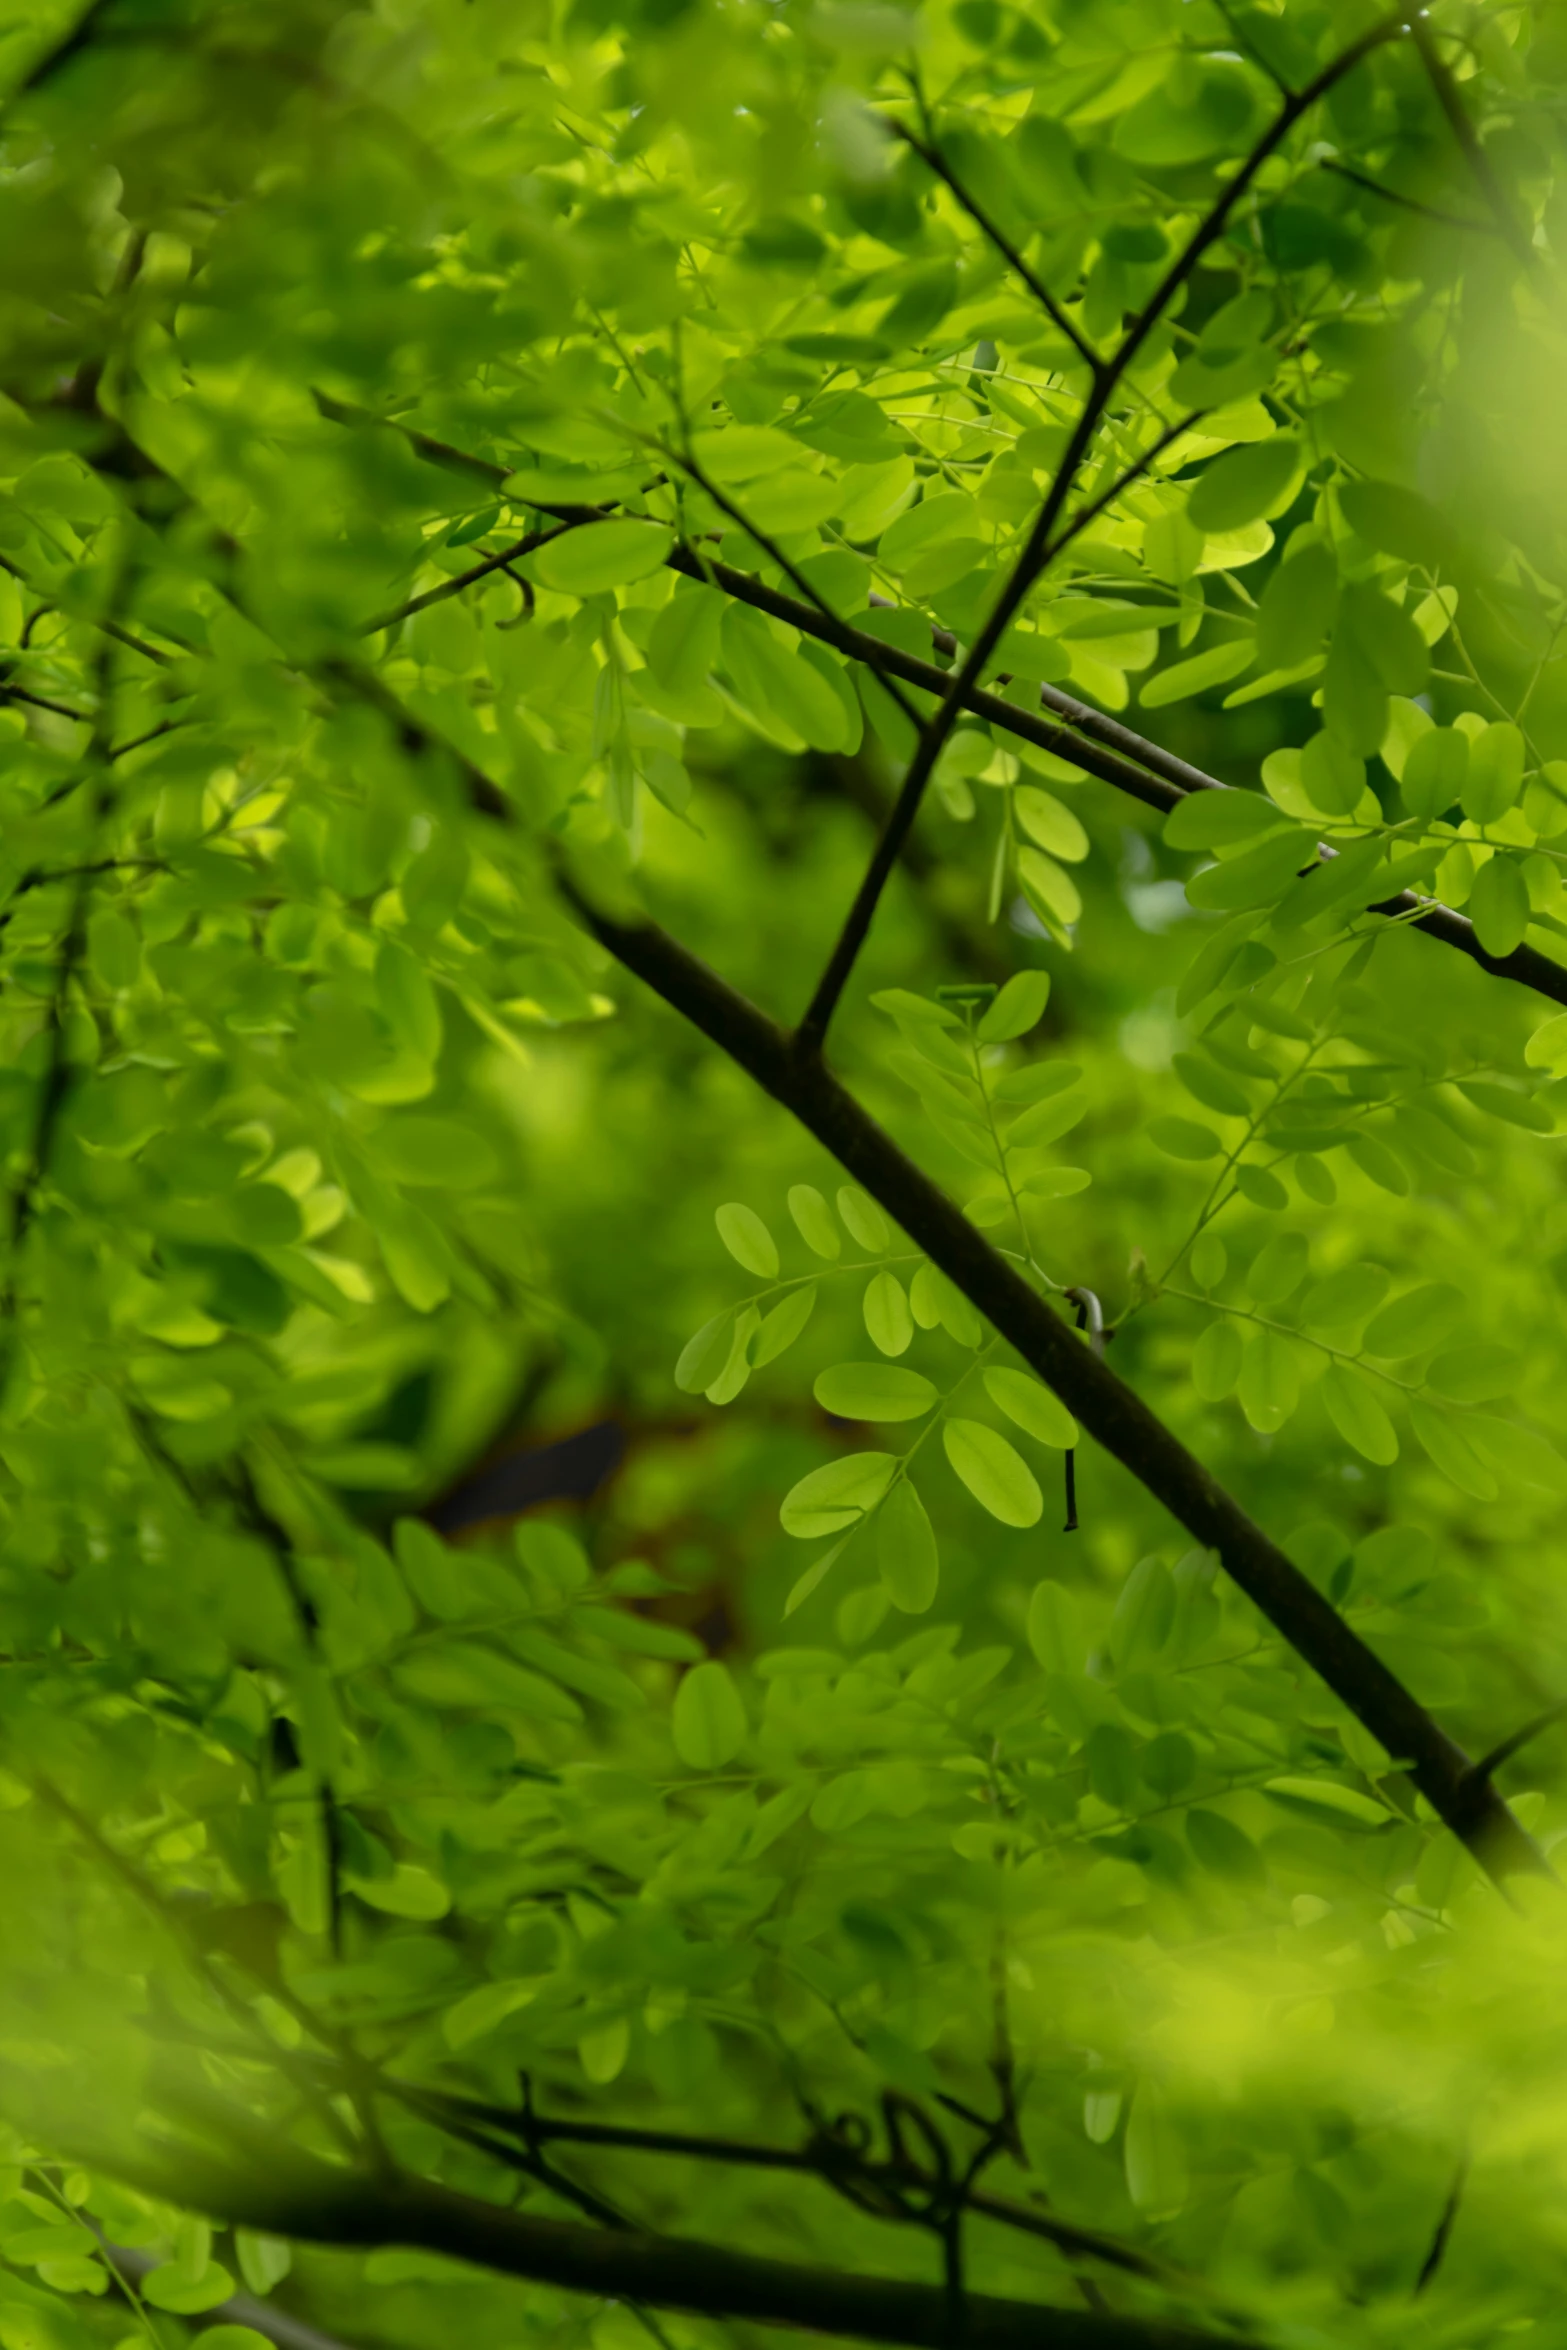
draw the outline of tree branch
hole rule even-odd
[[[1539,260],[1527,230],[1518,222],[1465,107],[1453,76],[1437,52],[1435,36],[1421,8],[1411,8],[1405,22],[1439,104],[1476,183],[1494,215],[1499,232],[1526,268],[1533,268]]]
[[[1385,186],[1369,176],[1335,158],[1321,160],[1320,168],[1346,180],[1390,205],[1407,211],[1432,223],[1487,236],[1500,236],[1505,234],[1495,223],[1468,219],[1461,215],[1447,212]]]
[[[710,2316],[786,2326],[922,2350],[948,2350],[950,2313],[945,2287],[810,2266],[735,2250],[732,2246],[547,2220],[468,2197],[395,2171],[373,2178],[306,2157],[216,2098],[194,2090],[182,2102],[203,2127],[203,2143],[178,2146],[145,2133],[137,2143],[107,2147],[62,2115],[50,2133],[86,2160],[142,2189],[228,2222],[300,2240],[350,2247],[405,2246],[572,2291]],[[966,2296],[966,2350],[1214,2350],[1214,2337],[1152,2318],[1089,2313],[971,2293]],[[1227,2350],[1247,2349],[1226,2335]]]
[[[1059,714],[1065,725],[1052,725],[1001,696],[958,679],[961,708],[1001,729],[1080,766],[1085,772],[1164,815],[1190,791],[1232,788],[1053,684],[1039,687],[1040,705]],[[955,690],[952,673],[773,588],[752,574],[678,545],[667,558],[668,568],[765,612],[868,666],[877,677],[892,676],[940,698]],[[1490,975],[1507,979],[1567,1008],[1567,969],[1527,944],[1500,958],[1482,948],[1470,920],[1450,908],[1425,906],[1407,891],[1369,910],[1398,918],[1475,962]],[[399,432],[429,463],[499,482],[507,478],[507,468],[451,447],[417,430],[318,392],[313,395],[327,420],[355,426],[377,425]],[[566,523],[603,519],[595,508],[540,507]],[[956,650],[956,640],[946,631],[933,630],[933,641],[947,653]],[[492,783],[481,777],[496,814],[505,806]],[[897,835],[900,846],[907,838],[913,814]]]
[[[592,906],[567,878],[562,887],[599,943],[718,1045],[806,1127],[1011,1344],[1097,1441],[1161,1502],[1196,1541],[1214,1550],[1232,1579],[1394,1760],[1408,1766],[1420,1792],[1493,1877],[1545,1871],[1544,1861],[1487,1780],[1475,1778],[1466,1755],[1305,1577],[1135,1393],[1067,1329],[1049,1303],[1035,1293],[942,1192],[897,1147],[820,1061],[653,923],[616,920]]]
[[[961,183],[932,140],[928,145],[905,125],[891,116],[883,118],[887,128],[907,145],[942,183],[1040,304],[1052,322],[1096,376],[1107,365],[1072,322],[1014,244]]]
[[[871,924],[877,904],[940,753],[970,689],[977,683],[1017,610],[1050,559],[1054,528],[1114,393],[1166,307],[1225,228],[1236,203],[1299,118],[1362,60],[1406,29],[1401,14],[1372,27],[1285,104],[1242,163],[1131,324],[1112,357],[1096,369],[1093,383],[1044,502],[1012,571],[948,688],[940,707],[926,725],[894,807],[797,1034],[801,1050],[819,1052],[835,1008]]]

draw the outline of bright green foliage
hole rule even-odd
[[[594,2261],[644,2231],[861,2275],[961,2284],[1038,2310],[1304,2345],[1559,2339],[1564,1912],[1543,1881],[1499,1892],[1380,1741],[991,1327],[955,1275],[894,1226],[864,1152],[839,1164],[597,943],[640,908],[784,1022],[807,1005],[897,792],[930,748],[923,804],[832,1022],[833,1067],[997,1252],[1278,1540],[1314,1591],[1505,1789],[1548,1853],[1567,1832],[1561,1753],[1567,1114],[1567,304],[1562,11],[1476,0],[1387,15],[1361,0],[316,0],[5,0],[0,9],[0,1606],[0,2347],[258,2350],[270,2298],[350,2344],[707,2349],[736,2339],[723,2298],[567,2290],[494,2253],[499,2207],[601,2230]],[[524,1512],[468,1479],[505,1439],[541,1443],[614,1418],[628,1442],[615,1478]],[[672,2133],[807,2153],[783,2172],[671,2150]],[[320,2181],[361,2183],[385,2218],[333,2229]],[[438,2187],[492,2233],[420,2234]],[[553,2141],[548,2123],[654,2134],[653,2144]]]

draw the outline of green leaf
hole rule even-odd
[[[1008,1526],[1027,1527],[1036,1524],[1043,1512],[1043,1499],[1036,1479],[1016,1449],[1003,1437],[984,1424],[956,1418],[943,1425],[943,1442],[949,1461],[964,1485],[988,1513]]]
[[[674,1373],[675,1383],[683,1393],[701,1394],[713,1383],[729,1360],[737,1318],[734,1309],[725,1309],[702,1326],[687,1343],[677,1362]]]
[[[836,1261],[841,1253],[841,1240],[825,1198],[814,1186],[796,1183],[788,1192],[788,1205],[791,1216],[801,1236],[815,1254],[829,1261]]]
[[[770,1280],[777,1276],[779,1265],[777,1247],[765,1224],[754,1210],[742,1203],[726,1203],[715,1211],[715,1221],[721,1241],[732,1257],[746,1270],[760,1278]]]
[[[1247,1337],[1237,1390],[1242,1409],[1250,1425],[1260,1434],[1274,1434],[1292,1415],[1299,1400],[1300,1372],[1297,1357],[1287,1337],[1264,1325],[1253,1329]]]
[[[1259,845],[1193,876],[1185,885],[1188,902],[1201,911],[1234,911],[1275,903],[1292,884],[1301,870],[1315,860],[1315,847],[1306,831],[1292,826],[1262,841]]]
[[[1200,1397],[1209,1402],[1221,1401],[1233,1392],[1240,1374],[1244,1352],[1244,1343],[1237,1325],[1221,1318],[1210,1323],[1200,1335],[1193,1352],[1192,1364],[1193,1382]]]
[[[195,2315],[217,2306],[233,2296],[235,2289],[233,2276],[218,2263],[209,2263],[198,2277],[190,2278],[177,2263],[153,2268],[142,2278],[139,2288],[141,2296],[155,2308],[181,2316]]]
[[[1242,1884],[1261,1882],[1265,1875],[1262,1859],[1251,1839],[1224,1815],[1195,1807],[1186,1814],[1185,1829],[1188,1842],[1200,1865],[1215,1875]]]
[[[1382,1268],[1369,1265],[1349,1265],[1313,1284],[1301,1302],[1300,1317],[1304,1328],[1339,1332],[1367,1319],[1384,1300],[1391,1279]]]
[[[1006,982],[977,1024],[975,1033],[981,1043],[989,1045],[1011,1041],[1028,1033],[1043,1015],[1050,992],[1050,974],[1041,970],[1031,970],[1016,974]]]
[[[1473,1106],[1487,1115],[1534,1133],[1549,1134],[1555,1132],[1555,1122],[1546,1104],[1527,1094],[1480,1080],[1460,1081],[1458,1089]]]
[[[907,1293],[898,1277],[889,1270],[883,1269],[872,1276],[864,1294],[863,1317],[866,1330],[873,1343],[884,1355],[897,1356],[906,1351],[913,1337],[913,1325]]]
[[[913,1485],[904,1476],[893,1485],[878,1516],[878,1556],[882,1584],[894,1606],[905,1613],[925,1613],[934,1602],[939,1582],[939,1560],[935,1536],[927,1513]]]
[[[1076,1421],[1050,1390],[1032,1376],[1011,1368],[993,1367],[984,1371],[984,1385],[992,1401],[1013,1423],[1040,1442],[1058,1450],[1072,1449],[1080,1441]]]
[[[1152,2220],[1172,2218],[1187,2201],[1190,2187],[1189,2170],[1180,2135],[1157,2086],[1145,2080],[1138,2088],[1131,2103],[1124,2144],[1124,2160],[1127,2188],[1134,2206]]]
[[[760,1369],[780,1356],[797,1341],[812,1318],[819,1294],[814,1283],[800,1287],[783,1298],[764,1315],[749,1350],[752,1368]]]
[[[1127,1577],[1117,1600],[1111,1627],[1111,1650],[1120,1671],[1133,1669],[1163,1651],[1173,1630],[1176,1616],[1176,1588],[1167,1566],[1155,1557],[1142,1560]]]
[[[1029,838],[1054,857],[1069,863],[1078,862],[1087,857],[1090,847],[1089,837],[1077,816],[1054,796],[1035,786],[1023,784],[1015,788],[1014,808],[1017,821]]]
[[[1484,951],[1495,957],[1511,956],[1522,943],[1531,917],[1527,887],[1517,861],[1501,851],[1490,858],[1477,872],[1466,908]]]
[[[1319,1384],[1326,1408],[1339,1435],[1365,1458],[1379,1465],[1389,1465],[1398,1459],[1399,1447],[1395,1429],[1368,1381],[1347,1365],[1332,1363]]]
[[[1180,850],[1205,851],[1231,847],[1277,829],[1284,820],[1272,802],[1248,791],[1190,791],[1165,817],[1162,835],[1169,846]]]
[[[671,1732],[679,1759],[694,1771],[721,1770],[741,1750],[749,1731],[744,1706],[728,1669],[719,1661],[708,1661],[691,1667],[682,1677],[675,1695]]]
[[[1017,851],[1017,872],[1024,894],[1049,925],[1053,924],[1062,930],[1070,930],[1082,917],[1082,901],[1076,885],[1062,867],[1042,850],[1033,846],[1024,846]]]
[[[1247,1097],[1235,1080],[1213,1067],[1211,1063],[1191,1053],[1176,1053],[1171,1064],[1186,1090],[1205,1107],[1223,1116],[1244,1117],[1250,1114],[1250,1106]]]
[[[1071,1676],[1082,1671],[1086,1654],[1077,1595],[1059,1583],[1046,1578],[1036,1585],[1029,1606],[1027,1629],[1030,1648],[1040,1666],[1048,1672]]]
[[[1431,1460],[1461,1490],[1485,1503],[1497,1499],[1498,1481],[1467,1440],[1462,1428],[1443,1412],[1414,1397],[1409,1403],[1409,1418],[1416,1437]]]
[[[1517,724],[1496,721],[1471,738],[1468,745],[1468,771],[1461,795],[1465,812],[1478,825],[1494,824],[1515,805],[1521,793],[1526,756],[1525,740]]]
[[[663,526],[627,518],[602,522],[572,530],[537,550],[528,560],[539,585],[578,597],[600,594],[641,580],[664,565],[673,543],[673,534]]]
[[[868,1451],[846,1456],[808,1474],[791,1488],[780,1507],[780,1522],[785,1532],[798,1539],[812,1539],[844,1530],[881,1502],[897,1465],[894,1455]]]
[[[942,1328],[958,1345],[970,1349],[977,1348],[983,1341],[984,1325],[976,1310],[960,1290],[934,1266],[925,1264],[918,1269],[911,1284],[910,1299],[914,1320],[924,1329]]]
[[[851,1237],[863,1248],[874,1254],[882,1253],[891,1243],[891,1230],[880,1209],[867,1193],[855,1186],[843,1186],[837,1193],[838,1212]]]
[[[1266,1794],[1294,1808],[1322,1815],[1336,1825],[1348,1824],[1361,1829],[1384,1830],[1393,1824],[1388,1808],[1358,1790],[1331,1779],[1282,1776],[1265,1782]]]
[[[1164,1117],[1150,1121],[1146,1130],[1149,1138],[1165,1155],[1184,1161],[1200,1161],[1222,1155],[1223,1145],[1212,1129],[1192,1121],[1174,1117]]]
[[[1246,1288],[1253,1302],[1265,1306],[1277,1305],[1292,1294],[1306,1274],[1308,1259],[1308,1244],[1303,1234],[1291,1232],[1279,1235],[1267,1242],[1252,1262],[1246,1277]]]
[[[1328,815],[1343,816],[1353,814],[1366,787],[1365,763],[1331,733],[1322,732],[1312,737],[1303,747],[1300,760],[1300,783],[1313,807]]]
[[[1387,1360],[1401,1360],[1427,1351],[1447,1336],[1464,1311],[1465,1301],[1461,1292],[1451,1284],[1433,1282],[1407,1293],[1380,1311],[1364,1330],[1363,1345],[1368,1353]]]
[[[1256,656],[1255,639],[1248,637],[1218,645],[1158,672],[1140,688],[1139,699],[1146,709],[1163,708],[1228,682],[1253,665]]]
[[[1455,728],[1433,727],[1416,738],[1404,757],[1400,785],[1405,807],[1414,816],[1425,822],[1435,821],[1464,796],[1469,775],[1470,745],[1468,737]]]
[[[815,1381],[813,1392],[821,1407],[838,1418],[876,1422],[903,1421],[923,1416],[935,1406],[939,1395],[933,1383],[919,1374],[887,1363],[844,1363],[823,1371]]]
[[[1193,525],[1207,534],[1221,534],[1238,530],[1251,521],[1279,510],[1288,502],[1305,460],[1296,436],[1280,432],[1265,440],[1232,450],[1212,461],[1199,476],[1186,508]]]

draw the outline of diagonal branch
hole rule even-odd
[[[1371,27],[1284,105],[1235,172],[1127,330],[1112,358],[1099,368],[1049,490],[1011,574],[922,735],[897,800],[797,1034],[801,1049],[817,1053],[871,923],[881,894],[966,693],[979,680],[1018,609],[1050,559],[1057,523],[1112,397],[1169,304],[1225,229],[1237,203],[1296,122],[1363,59],[1405,31],[1404,18],[1396,14]]]
[[[1476,1778],[1464,1753],[1309,1581],[1131,1389],[1085,1344],[867,1114],[823,1064],[654,923],[619,921],[598,910],[567,879],[563,888],[600,944],[719,1046],[816,1137],[1018,1352],[1098,1442],[1162,1503],[1196,1541],[1214,1550],[1232,1579],[1397,1763],[1406,1765],[1424,1798],[1494,1877],[1544,1870],[1543,1860],[1487,1780]]]
[[[932,139],[927,143],[896,118],[885,117],[886,127],[909,147],[943,184],[1008,264],[1096,377],[1107,365],[1067,315],[1009,237],[962,184]]]
[[[957,689],[962,709],[1073,764],[1159,813],[1168,813],[1189,791],[1232,788],[1053,684],[1039,687],[1040,704],[1066,722],[1057,726],[973,683],[965,687],[954,674],[773,588],[753,574],[677,545],[667,559],[668,568],[771,615],[867,666],[880,679],[897,678],[939,698]],[[1443,906],[1425,906],[1407,891],[1371,910],[1399,918],[1479,965],[1490,975],[1507,979],[1567,1008],[1567,969],[1527,944],[1500,958],[1484,950],[1468,918]],[[375,425],[398,432],[427,462],[498,483],[508,477],[506,467],[464,452],[412,428],[318,392],[314,395],[323,417],[351,426]],[[569,524],[603,519],[596,508],[540,507]],[[954,653],[957,641],[938,629],[932,637],[939,650]]]
[[[1526,228],[1518,221],[1464,104],[1454,77],[1437,51],[1435,36],[1422,9],[1414,8],[1408,14],[1407,27],[1439,104],[1475,182],[1494,215],[1498,231],[1527,269],[1535,266],[1539,259]]]
[[[1490,236],[1504,236],[1505,232],[1495,223],[1471,219],[1435,207],[1386,186],[1369,176],[1335,158],[1322,159],[1320,168],[1346,180],[1391,206],[1405,210],[1430,222],[1463,231]]]

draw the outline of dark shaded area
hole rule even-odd
[[[446,1535],[492,1518],[510,1516],[548,1500],[588,1501],[620,1464],[627,1448],[624,1432],[617,1422],[605,1420],[549,1445],[514,1453],[477,1471],[423,1513],[428,1523]]]

